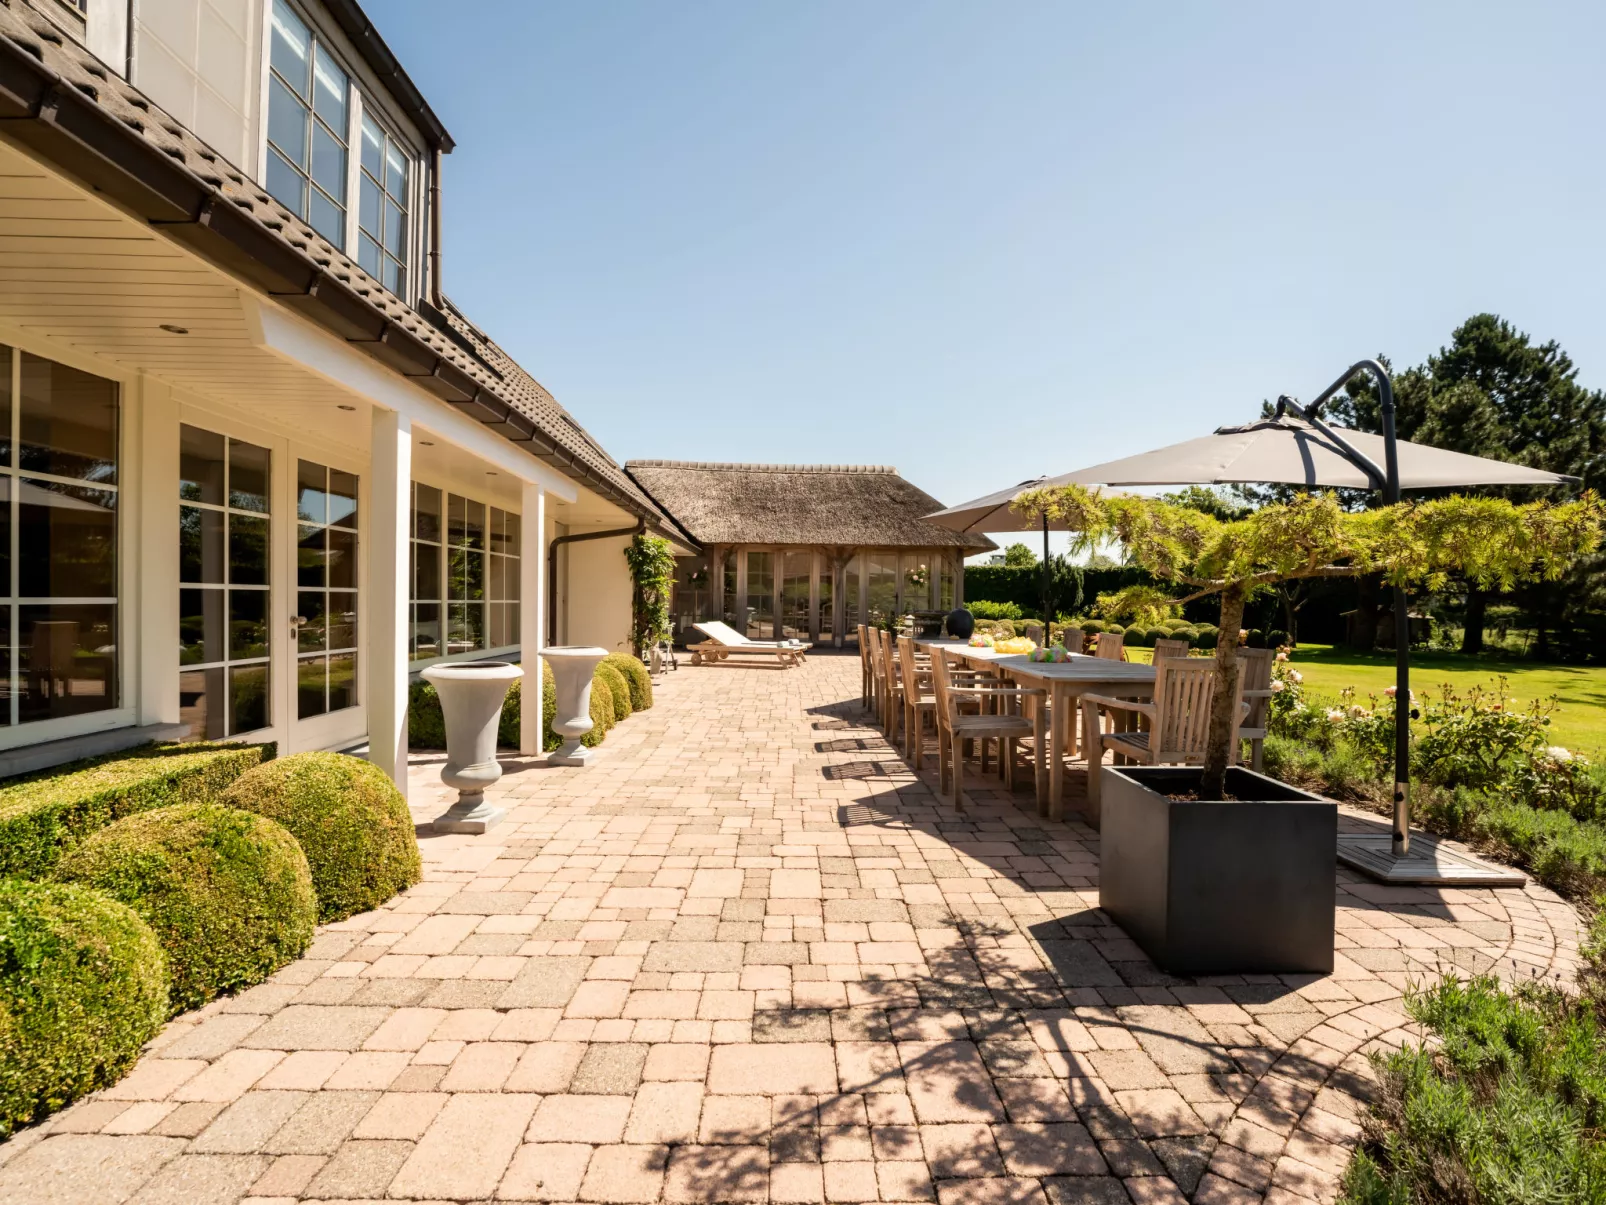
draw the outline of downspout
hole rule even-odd
[[[556,642],[557,600],[559,596],[556,589],[557,554],[560,546],[579,542],[644,534],[646,527],[646,518],[642,515],[633,527],[585,533],[571,534],[555,537],[549,545],[547,574],[548,624],[548,644]]]
[[[444,300],[441,279],[441,242],[442,238],[441,191],[442,152],[437,144],[432,150],[429,192],[430,224],[429,274],[430,282],[430,299],[436,310],[444,310]]]

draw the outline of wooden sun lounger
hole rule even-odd
[[[733,656],[759,656],[776,659],[784,668],[801,664],[812,645],[801,641],[754,641],[720,621],[706,621],[691,625],[707,636],[707,640],[688,646],[694,665],[713,664]]]

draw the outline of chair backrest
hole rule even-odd
[[[920,693],[918,675],[915,658],[916,653],[914,639],[900,635],[897,639],[897,654],[903,689],[908,700],[917,699]]]
[[[1152,764],[1201,764],[1204,759],[1217,673],[1213,658],[1167,658],[1158,662],[1154,696],[1156,711],[1149,739]],[[1239,674],[1238,688],[1232,701],[1232,714],[1237,715],[1240,709],[1243,674]]]
[[[1163,638],[1155,641],[1153,655],[1153,662],[1157,665],[1162,658],[1171,657],[1188,657],[1189,643],[1186,639]]]
[[[1124,656],[1124,635],[1120,633],[1112,633],[1102,632],[1096,634],[1096,644],[1093,655],[1103,659],[1116,660],[1122,660]]]
[[[950,676],[947,653],[941,649],[934,649],[932,655],[932,669],[933,691],[936,702],[936,712],[939,728],[946,731],[951,731],[957,709]]]
[[[1025,636],[1036,644],[1041,647],[1044,643],[1044,630],[1042,624],[1035,623],[1028,623],[1025,628]]]
[[[1262,730],[1266,728],[1269,703],[1269,693],[1251,693],[1256,692],[1269,692],[1272,678],[1272,668],[1275,650],[1245,648],[1239,650],[1240,682],[1241,689],[1245,692],[1248,710],[1240,726],[1245,729]]]
[[[717,643],[725,645],[738,645],[751,643],[750,638],[721,621],[715,620],[706,620],[694,623],[693,626]]]
[[[876,662],[878,673],[890,692],[896,690],[898,685],[898,676],[894,665],[891,634],[883,630],[875,629]]]
[[[858,623],[857,627],[858,645],[862,663],[867,667],[871,664],[870,657],[870,650],[866,625]]]

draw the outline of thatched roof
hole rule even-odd
[[[703,544],[781,544],[880,547],[955,548],[969,552],[996,547],[983,536],[948,531],[924,520],[923,516],[943,508],[941,503],[899,476],[891,466],[735,464],[632,459],[624,467],[634,480],[695,539]]]

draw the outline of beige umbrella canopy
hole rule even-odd
[[[1304,418],[1285,415],[1238,426],[1217,428],[1216,433],[1040,481],[1040,485],[1081,484],[1146,485],[1272,483],[1311,487],[1381,488],[1385,482],[1373,478],[1340,449],[1339,439],[1378,467],[1387,463],[1385,437],[1323,424],[1321,429]],[[1574,479],[1510,462],[1497,461],[1397,439],[1399,488],[1424,489],[1474,485],[1556,485]]]

